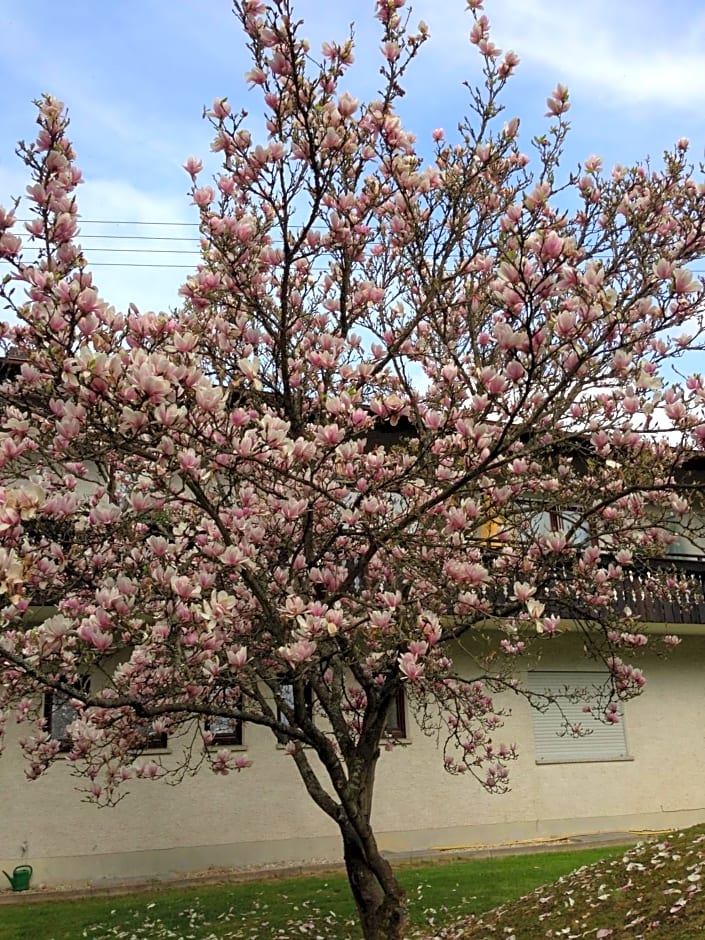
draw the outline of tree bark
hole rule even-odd
[[[345,864],[349,882],[358,912],[364,940],[404,940],[408,923],[408,911],[406,893],[397,880],[390,865],[380,852],[373,838],[362,840],[352,828],[347,825],[341,827],[343,838]]]
[[[304,748],[297,747],[293,754],[297,768],[309,794],[320,808],[338,824],[342,836],[346,871],[365,940],[405,940],[408,923],[407,895],[396,878],[390,864],[380,853],[371,824],[372,807],[376,766],[380,755],[379,742],[387,709],[385,705],[364,729],[360,741],[355,745],[351,742],[347,726],[341,712],[327,711],[347,761],[347,774],[329,737],[312,726],[308,730],[313,748],[326,769],[339,802],[334,799],[321,784]],[[321,698],[325,701],[327,693],[325,689]]]

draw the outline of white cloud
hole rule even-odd
[[[624,2],[621,8],[606,0],[566,3],[555,0],[532,1],[505,0],[498,23],[498,32],[503,40],[519,48],[525,60],[559,72],[584,89],[600,90],[608,96],[602,103],[666,106],[672,109],[691,109],[705,104],[705,54],[701,46],[693,41],[698,25],[692,14],[680,24],[677,13],[669,16],[668,35],[664,37],[663,4],[658,11],[646,3]]]
[[[541,70],[547,77],[547,82],[564,81],[584,95],[600,94],[600,107],[666,107],[670,110],[693,111],[705,105],[705,13],[696,4],[675,0],[666,8],[661,0],[536,0],[487,0],[485,7],[493,28],[493,39],[502,48],[516,50],[525,66]],[[427,19],[431,28],[433,47],[430,51],[442,67],[470,61],[468,37],[471,19],[459,6],[449,10],[445,3],[441,10],[434,0],[419,0],[414,4],[415,12]]]
[[[83,219],[183,222],[195,220],[187,195],[188,181],[179,164],[192,152],[214,165],[208,150],[210,129],[200,121],[201,104],[226,93],[235,107],[245,106],[252,112],[246,123],[256,132],[259,125],[260,95],[246,90],[242,75],[246,68],[242,35],[224,0],[188,0],[176,5],[165,0],[125,0],[99,17],[79,17],[68,25],[54,0],[15,1],[6,28],[6,54],[0,63],[6,104],[0,136],[0,202],[23,191],[27,180],[10,156],[16,137],[33,135],[30,98],[44,87],[66,97],[74,121],[70,132],[88,181],[78,192]],[[524,64],[509,100],[513,113],[541,119],[543,98],[557,80],[566,82],[584,112],[580,123],[590,134],[578,157],[601,151],[608,134],[623,148],[645,149],[662,134],[671,140],[671,118],[677,114],[679,132],[691,136],[698,151],[705,89],[705,11],[693,0],[603,0],[485,0],[498,45],[517,50]],[[399,107],[409,125],[419,130],[421,147],[435,125],[451,129],[468,100],[461,81],[479,78],[479,57],[468,41],[471,19],[462,0],[409,0],[412,27],[422,18],[430,25],[431,37],[404,82],[411,92]],[[174,306],[187,267],[107,267],[107,263],[190,265],[196,256],[93,252],[90,247],[196,248],[191,243],[96,240],[97,229],[84,224],[85,248],[105,298],[124,308],[130,300],[146,310]],[[380,82],[379,25],[372,17],[373,0],[292,0],[316,55],[322,39],[344,39],[351,20],[356,20],[357,64],[342,84],[360,98],[373,95]],[[119,227],[102,230],[109,234],[192,236],[196,230]]]

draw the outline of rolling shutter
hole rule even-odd
[[[566,689],[595,691],[595,698],[608,679],[607,673],[601,672],[567,671],[535,671],[528,674],[527,688],[533,692],[542,693],[548,691],[560,698],[560,708],[555,704],[549,705],[546,711],[532,710],[536,758],[537,763],[557,763],[620,760],[629,759],[623,713],[619,712],[620,722],[616,724],[606,723],[583,711],[584,699],[572,702],[563,697]],[[580,725],[583,730],[588,733],[578,736],[566,729],[566,722],[570,725]]]

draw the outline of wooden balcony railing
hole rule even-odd
[[[688,557],[674,557],[651,561],[649,568],[625,569],[623,580],[615,587],[615,602],[619,610],[628,608],[643,621],[656,623],[685,624],[705,624],[705,558],[700,556]]]
[[[657,623],[669,625],[690,624],[705,624],[705,556],[672,556],[660,559],[652,559],[641,565],[623,569],[622,580],[614,583],[600,608],[605,611],[628,613],[644,623]],[[537,599],[547,601],[552,613],[557,613],[564,619],[591,619],[598,611],[577,591],[572,593],[570,586],[575,576],[568,566],[554,572],[555,582],[559,582],[564,593],[566,588],[572,599],[556,600],[554,589],[538,590]],[[482,590],[484,597],[499,611],[512,607],[511,585],[503,585],[499,588]]]

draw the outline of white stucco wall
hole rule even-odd
[[[625,718],[630,761],[536,765],[530,708],[521,700],[512,698],[513,714],[496,738],[519,744],[521,758],[512,765],[512,792],[498,797],[487,794],[471,779],[446,775],[435,741],[424,736],[409,716],[409,745],[382,755],[378,770],[374,820],[383,847],[390,851],[436,847],[454,847],[616,829],[663,829],[705,819],[705,742],[702,731],[705,718],[705,637],[691,636],[665,660],[646,655],[641,663],[649,681],[642,697],[625,705]],[[115,808],[101,809],[80,801],[66,760],[61,760],[39,781],[27,782],[11,728],[6,752],[0,759],[0,791],[4,805],[0,818],[0,867],[8,870],[23,861],[34,865],[34,884],[144,876],[252,863],[339,857],[337,829],[307,796],[291,761],[265,730],[246,725],[243,740],[253,767],[228,777],[216,777],[206,768],[177,787],[146,781],[132,782],[129,795]],[[543,644],[539,669],[596,668],[580,656],[580,641],[574,636]]]

